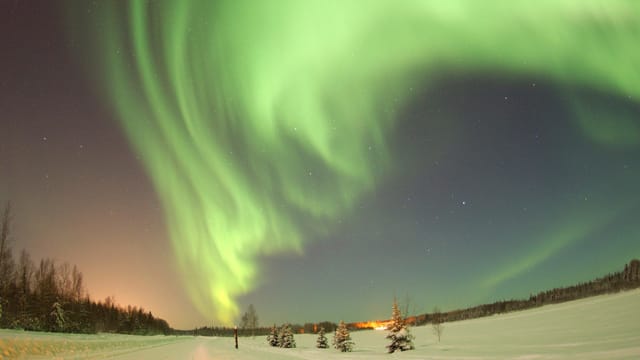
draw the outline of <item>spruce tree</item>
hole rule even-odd
[[[277,330],[275,323],[269,332],[271,333],[267,336],[267,340],[270,345],[274,347],[278,347],[279,345],[279,335],[278,328]]]
[[[394,297],[394,301],[392,309],[392,321],[386,329],[390,331],[386,338],[391,340],[391,343],[387,347],[389,353],[393,353],[397,350],[405,351],[414,349],[412,341],[414,337],[410,333],[408,327],[407,327],[399,309],[396,299]]]
[[[328,339],[326,338],[325,333],[324,327],[320,327],[319,333],[318,334],[317,343],[316,347],[319,348],[325,349],[329,347],[328,342],[327,344]]]
[[[350,335],[345,323],[341,320],[339,325],[335,332],[333,343],[334,347],[342,352],[348,352],[352,351],[353,346],[355,343],[351,340]]]
[[[52,305],[50,314],[51,322],[51,329],[55,331],[64,331],[65,325],[65,316],[64,311],[61,304],[57,301]]]
[[[281,328],[279,332],[278,337],[279,346],[283,348],[294,348],[297,346],[296,345],[293,333],[291,328],[289,324],[284,324]]]

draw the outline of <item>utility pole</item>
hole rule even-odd
[[[237,324],[234,328],[235,347],[235,349],[238,349],[238,329]]]

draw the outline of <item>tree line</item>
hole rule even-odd
[[[179,335],[210,336],[222,337],[225,336],[234,336],[234,328],[226,326],[204,326],[186,330],[180,330],[174,329],[172,333]],[[288,324],[294,334],[314,334],[318,332],[320,328],[324,328],[327,331],[335,331],[339,325],[335,323],[327,321],[316,323],[294,324]],[[240,326],[238,330],[239,336],[264,336],[270,334],[272,327],[264,326],[257,326],[253,328],[244,327]],[[360,329],[347,323],[348,327],[353,330],[358,330]]]
[[[2,215],[0,235],[0,328],[20,329],[34,331],[64,332],[83,333],[112,332],[128,334],[169,334],[171,329],[166,321],[155,317],[144,309],[130,306],[124,307],[116,305],[113,299],[109,297],[103,301],[93,301],[85,289],[82,272],[75,265],[71,266],[67,263],[57,264],[53,259],[45,258],[35,264],[27,250],[22,250],[16,262],[10,243],[10,231],[11,215],[10,206],[6,205]]]
[[[517,299],[505,300],[464,309],[420,315],[410,318],[410,321],[417,325],[432,323],[435,319],[440,322],[446,322],[464,320],[533,308],[545,305],[570,301],[603,294],[614,293],[640,287],[640,260],[634,259],[624,266],[624,270],[603,276],[590,281],[571,286],[556,288],[530,295],[529,299]]]
[[[516,299],[499,301],[468,308],[443,312],[438,307],[434,308],[433,312],[409,317],[408,310],[402,316],[407,325],[418,326],[428,324],[432,324],[434,335],[440,340],[443,330],[443,323],[448,322],[470,319],[526,309],[599,295],[632,289],[640,287],[640,260],[634,259],[624,266],[624,270],[617,272],[586,282],[571,286],[542,291],[525,299]],[[275,327],[258,327],[255,310],[251,304],[248,311],[243,315],[239,334],[244,336],[261,335],[271,335],[273,339]],[[287,324],[291,332],[297,334],[317,334],[320,330],[334,332],[340,326],[334,322],[324,321],[319,323]],[[235,329],[228,327],[203,327],[192,330],[178,331],[176,333],[209,336],[233,336]],[[367,329],[358,322],[344,324],[344,326],[351,331]],[[392,323],[397,323],[397,315],[393,316]]]
[[[464,309],[460,309],[444,312],[436,306],[432,313],[410,316],[408,312],[408,298],[403,316],[407,325],[418,326],[428,324],[432,324],[434,333],[439,341],[443,331],[443,323],[447,322],[463,320],[528,309],[545,305],[575,300],[587,297],[616,292],[640,287],[640,260],[634,259],[624,266],[624,270],[617,272],[586,282],[571,286],[542,291],[525,299],[513,299],[493,302]],[[273,335],[273,327],[257,327],[257,317],[254,306],[250,305],[248,311],[242,316],[239,331],[240,336]],[[320,330],[334,332],[340,326],[334,322],[325,321],[317,323],[287,324],[293,334],[317,334]],[[183,334],[207,336],[233,336],[235,330],[231,327],[204,327],[191,330],[176,330],[176,334]],[[358,322],[344,324],[351,331],[369,329]]]

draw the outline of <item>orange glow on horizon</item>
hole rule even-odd
[[[391,320],[387,320],[381,321],[376,320],[372,321],[360,322],[352,323],[351,325],[356,328],[361,329],[385,330],[387,327],[391,322]]]

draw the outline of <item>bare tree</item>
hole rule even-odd
[[[0,261],[2,261],[4,253],[8,250],[8,240],[10,231],[11,213],[11,204],[7,201],[2,217],[2,226],[0,234]]]
[[[437,306],[433,308],[432,319],[432,325],[434,334],[437,336],[439,343],[444,329],[443,322],[443,317],[441,312],[439,308]]]
[[[412,326],[417,326],[417,318],[415,315],[421,311],[411,299],[409,293],[406,293],[404,301],[398,304],[403,318],[406,324]]]
[[[80,302],[84,295],[84,291],[83,276],[82,272],[79,271],[76,265],[73,266],[71,277],[72,276],[71,282],[72,292],[72,297],[75,302]]]
[[[0,296],[4,293],[13,275],[14,265],[12,253],[9,244],[11,217],[11,205],[8,201],[1,218],[0,241]]]
[[[20,256],[19,263],[16,276],[17,280],[16,282],[18,294],[18,311],[17,320],[22,323],[27,321],[28,315],[28,305],[31,300],[30,298],[33,288],[33,280],[35,268],[30,256],[27,251],[23,249]]]
[[[255,337],[255,330],[258,326],[258,317],[255,309],[253,305],[254,304],[250,304],[247,311],[243,315],[241,319],[241,328],[244,330],[251,330],[252,337]]]
[[[28,252],[23,249],[20,256],[17,273],[17,286],[20,293],[25,295],[29,294],[32,290],[32,286],[33,276],[35,269],[33,262]]]
[[[9,245],[10,235],[11,211],[11,207],[8,201],[2,215],[1,221],[0,238],[0,311],[3,307],[7,312],[9,307],[10,285],[14,279],[14,271],[15,265],[11,249]]]
[[[68,262],[64,262],[58,266],[56,274],[57,280],[57,286],[60,296],[64,301],[68,301],[72,299],[73,295],[71,294],[73,293],[71,277],[71,268]]]
[[[40,261],[39,266],[37,266],[34,274],[35,286],[35,294],[37,301],[38,311],[43,314],[47,313],[55,302],[58,295],[56,276],[56,269],[55,262],[51,259],[45,258]]]

